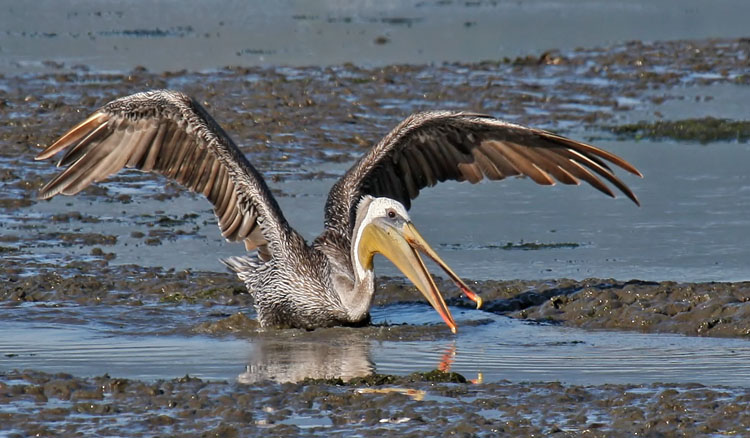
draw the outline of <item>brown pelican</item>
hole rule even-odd
[[[213,205],[223,237],[230,241],[243,241],[250,254],[222,261],[244,282],[251,293],[261,326],[288,326],[306,328],[336,325],[356,325],[367,321],[374,290],[373,257],[378,252],[390,259],[416,286],[454,333],[457,327],[419,252],[433,259],[470,299],[481,305],[481,301],[424,241],[410,220],[407,211],[421,189],[446,180],[478,182],[485,177],[496,181],[511,176],[526,176],[540,184],[578,184],[582,180],[611,197],[615,194],[602,180],[609,181],[638,205],[635,194],[614,174],[608,162],[640,177],[640,172],[623,159],[604,150],[544,131],[502,121],[487,115],[444,111],[415,113],[404,120],[349,169],[331,189],[325,207],[325,230],[310,245],[288,224],[265,181],[218,124],[198,102],[181,93],[164,89],[131,95],[110,102],[79,123],[35,158],[46,159],[65,149],[57,165],[67,167],[40,190],[39,198],[49,198],[61,193],[70,196],[126,167],[155,172],[172,178],[193,191],[204,194]]]

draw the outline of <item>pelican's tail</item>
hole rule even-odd
[[[236,273],[241,280],[246,281],[249,276],[256,272],[263,262],[254,253],[253,255],[239,256],[234,256],[219,260],[231,270]]]

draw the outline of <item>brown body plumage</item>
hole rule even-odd
[[[373,253],[387,251],[378,245],[401,245],[405,258],[397,251],[388,256],[411,278],[454,330],[455,325],[431,279],[425,277],[418,252],[437,257],[414,230],[406,211],[421,189],[446,180],[478,182],[484,178],[498,180],[510,176],[527,176],[539,184],[577,184],[584,180],[607,195],[615,196],[604,181],[610,182],[638,204],[633,192],[614,174],[608,162],[640,176],[635,167],[609,152],[550,133],[509,123],[485,115],[453,112],[423,112],[408,117],[365,155],[332,187],[325,206],[325,231],[310,245],[289,226],[264,180],[227,135],[198,103],[180,92],[161,90],[131,95],[108,103],[43,151],[36,159],[46,159],[65,149],[58,165],[67,168],[40,190],[41,199],[61,194],[71,195],[125,167],[160,173],[207,197],[212,204],[223,236],[230,241],[243,241],[250,254],[224,261],[245,283],[252,294],[261,324],[312,328],[341,324],[357,324],[366,320],[374,288],[371,260]],[[438,262],[473,300],[471,292],[445,265]]]

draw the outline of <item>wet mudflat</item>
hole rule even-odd
[[[747,39],[703,39],[690,41],[640,42],[548,51],[493,61],[421,65],[226,68],[207,71],[152,72],[142,67],[123,73],[86,68],[66,60],[47,63],[36,73],[11,73],[0,79],[0,185],[0,331],[6,334],[0,345],[0,432],[10,436],[126,435],[215,436],[368,436],[376,434],[470,436],[514,435],[587,436],[742,435],[750,426],[746,408],[750,395],[750,285],[747,281],[750,178],[746,171],[750,150],[746,143],[750,45]],[[252,162],[267,176],[290,222],[311,239],[320,230],[326,189],[361,154],[408,113],[422,109],[448,108],[481,111],[590,141],[624,156],[645,172],[645,180],[627,180],[644,202],[642,208],[607,199],[587,187],[540,188],[522,180],[475,186],[448,184],[422,193],[411,213],[426,238],[485,299],[485,308],[474,311],[446,281],[439,281],[459,324],[459,336],[452,336],[414,290],[381,260],[371,328],[260,331],[253,319],[252,304],[241,283],[221,268],[217,258],[242,253],[242,248],[221,242],[209,204],[161,178],[125,172],[74,197],[38,202],[34,193],[56,172],[51,164],[32,161],[39,149],[107,100],[136,91],[164,87],[179,89],[197,97],[233,137]]]
[[[3,332],[17,333],[17,338],[0,340],[5,368],[0,377],[0,418],[8,436],[97,434],[205,436],[241,436],[270,433],[276,436],[368,436],[386,433],[476,436],[544,434],[562,436],[586,434],[596,436],[741,434],[749,426],[746,408],[750,395],[750,347],[745,339],[748,319],[726,311],[748,312],[747,294],[743,284],[658,284],[588,280],[479,282],[476,286],[488,302],[484,312],[466,308],[455,292],[449,300],[461,329],[456,338],[434,317],[424,316],[430,307],[414,301],[417,292],[399,280],[382,280],[370,328],[259,331],[248,308],[249,300],[228,274],[174,271],[81,264],[76,269],[96,270],[96,274],[64,278],[55,273],[15,277],[2,289]],[[557,324],[529,319],[575,303],[584,310],[560,313]],[[590,330],[630,318],[637,323],[625,327],[634,333]],[[702,331],[718,312],[727,315],[718,325],[739,330]],[[683,318],[648,308],[683,304]],[[565,328],[581,324],[587,331]]]
[[[672,436],[742,435],[750,425],[746,408],[750,394],[747,388],[711,388],[700,385],[626,385],[570,386],[557,383],[528,383],[514,384],[503,382],[481,384],[432,382],[436,373],[383,379],[371,386],[365,381],[347,385],[313,382],[280,384],[267,382],[250,386],[236,383],[210,382],[188,377],[154,382],[135,381],[107,376],[87,378],[36,372],[9,372],[0,385],[0,415],[9,436],[88,434],[101,436],[122,434],[126,429],[128,436],[242,436],[268,434],[275,436],[381,436],[386,433],[407,436],[496,436],[503,433],[512,436]]]

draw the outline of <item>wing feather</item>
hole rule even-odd
[[[133,141],[132,151],[127,163],[126,162],[126,167],[132,168],[137,166],[145,156],[147,156],[149,149],[158,133],[158,129],[149,129],[146,123],[142,122],[139,127],[137,136]]]
[[[173,134],[172,128],[176,127],[174,123],[160,122],[156,135],[148,151],[145,161],[140,167],[141,170],[148,171],[154,171],[156,164],[166,137]]]
[[[491,180],[499,180],[504,178],[509,175],[515,175],[519,173],[513,168],[512,164],[508,163],[504,170],[500,170],[501,164],[490,159],[488,154],[491,153],[483,148],[474,149],[474,154],[478,167],[487,178]]]
[[[415,165],[419,166],[421,170],[421,175],[423,175],[424,181],[424,186],[433,186],[438,182],[433,172],[433,170],[426,157],[425,156],[425,149],[414,149],[412,152],[413,158],[415,161]]]
[[[614,194],[608,186],[607,186],[588,169],[577,162],[571,160],[568,166],[576,177],[587,182],[598,190],[610,196],[614,196]]]
[[[558,163],[551,159],[542,152],[545,150],[535,149],[530,149],[514,143],[509,143],[509,146],[513,148],[515,152],[525,157],[530,162],[534,163],[540,170],[553,177],[551,181],[553,184],[556,180],[568,185],[579,183],[575,178],[559,166]]]
[[[99,113],[94,113],[88,118],[75,126],[59,139],[36,157],[37,160],[47,159],[55,155],[60,151],[74,144],[76,144],[82,139],[90,135],[99,128],[104,129],[106,116]]]
[[[502,121],[487,115],[443,111],[413,114],[398,125],[352,167],[332,188],[326,204],[325,228],[349,237],[353,227],[356,207],[363,196],[367,195],[392,197],[409,208],[411,199],[416,198],[421,189],[446,180],[467,180],[475,184],[483,179],[498,180],[511,176],[526,176],[538,184],[551,185],[558,181],[567,184],[579,184],[582,180],[611,197],[615,193],[606,183],[612,184],[634,202],[639,205],[638,199],[628,186],[616,175],[610,166],[614,166],[641,177],[636,168],[620,157],[602,149],[548,132]],[[400,185],[392,182],[393,174],[400,180]],[[394,172],[382,170],[390,167]]]
[[[399,170],[406,188],[409,199],[414,199],[418,194],[420,188],[415,181],[414,170],[409,164],[408,160],[402,156],[396,160],[399,167],[398,171]]]
[[[459,162],[458,167],[461,173],[460,181],[465,180],[469,181],[470,183],[475,184],[481,181],[483,177],[483,175],[476,163],[467,163]],[[416,198],[416,195],[411,197]]]
[[[158,90],[132,95],[112,101],[75,126],[37,156],[38,160],[47,159],[62,151],[66,151],[57,165],[66,168],[40,190],[39,197],[45,199],[61,193],[71,195],[79,192],[93,182],[100,181],[126,167],[159,173],[175,180],[190,189],[206,196],[213,205],[223,235],[229,240],[245,242],[246,247],[259,250],[264,259],[268,259],[274,251],[280,251],[280,244],[273,244],[296,234],[288,225],[264,180],[220,127],[198,103],[182,93],[166,90]]]
[[[218,170],[216,182],[215,181],[208,199],[213,203],[216,214],[219,219],[223,216],[224,211],[222,208],[224,198],[227,192],[225,187],[228,182],[226,178],[226,169],[221,165]]]
[[[554,180],[544,172],[540,170],[534,162],[530,160],[524,155],[518,152],[517,148],[518,146],[511,142],[496,141],[489,142],[498,153],[512,163],[515,168],[519,170],[521,174],[528,176],[535,182],[542,185],[554,185]]]
[[[500,150],[496,146],[496,141],[485,141],[480,143],[478,147],[475,150],[483,153],[488,160],[494,165],[495,173],[491,174],[487,173],[486,174],[489,179],[496,180],[502,179],[511,176],[516,176],[521,174],[521,172],[512,162],[509,158],[504,156]]]
[[[88,132],[78,144],[70,149],[60,160],[57,165],[60,166],[66,166],[76,161],[89,150],[91,143],[95,142],[105,135],[109,124],[105,122],[100,125],[95,126],[93,130]],[[57,147],[59,142],[50,146],[50,149]]]
[[[221,166],[218,160],[212,160],[210,172],[206,178],[201,180],[199,184],[203,184],[203,188],[200,192],[205,196],[212,202],[215,200],[211,196],[213,192],[213,188],[217,185],[216,183],[218,180],[218,173],[220,172]]]

